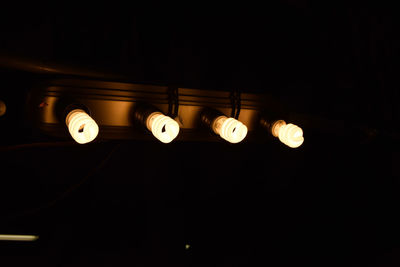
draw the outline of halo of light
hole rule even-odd
[[[6,113],[7,107],[6,109],[6,105],[1,99],[0,101],[0,117],[4,115]]]

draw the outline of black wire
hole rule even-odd
[[[35,148],[52,147],[56,147],[69,146],[76,145],[76,142],[72,141],[66,141],[68,142],[63,141],[65,142],[41,142],[35,143],[21,144],[9,146],[6,146],[0,147],[0,152],[6,152],[19,150],[24,149]]]
[[[241,108],[241,95],[240,91],[237,91],[236,99],[237,103],[236,102],[237,107],[236,105],[236,110],[235,119],[238,119],[240,114]]]
[[[167,114],[173,118],[174,118],[178,115],[179,103],[179,95],[178,88],[176,87],[169,87],[168,90],[168,112]]]
[[[235,91],[231,91],[230,93],[231,107],[231,117],[234,117],[235,116],[236,104],[235,95]]]
[[[230,97],[232,110],[231,113],[231,117],[238,119],[240,113],[241,105],[241,94],[239,90],[233,90],[232,92],[231,90]]]
[[[176,118],[174,117],[178,116],[179,104],[179,95],[178,88],[175,88],[174,92],[175,98],[175,102],[174,113],[172,118]]]
[[[117,143],[111,150],[102,161],[89,171],[86,176],[85,176],[77,183],[73,185],[53,200],[38,207],[19,212],[14,214],[3,217],[2,219],[9,220],[31,215],[38,213],[46,209],[50,208],[54,206],[59,202],[67,197],[81,186],[93,176],[97,172],[103,168],[105,164],[109,161],[112,156],[119,147],[121,143]]]

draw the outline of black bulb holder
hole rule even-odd
[[[140,125],[144,128],[147,129],[146,124],[147,119],[151,114],[155,112],[159,112],[162,113],[160,110],[152,105],[145,103],[138,103],[135,107],[134,111],[133,112],[133,117],[135,122]]]
[[[200,118],[201,116],[201,121],[204,126],[210,128],[208,129],[213,130],[212,127],[212,125],[215,119],[220,116],[226,116],[226,115],[219,111],[211,108],[204,108],[204,109],[201,113]]]

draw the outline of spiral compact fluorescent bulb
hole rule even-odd
[[[97,124],[84,110],[80,109],[75,109],[68,113],[66,119],[66,123],[70,133],[73,138],[76,142],[80,144],[84,144],[93,141],[97,136],[99,132],[99,128]]]
[[[147,127],[153,134],[157,139],[164,143],[169,143],[174,140],[177,136],[179,132],[179,124],[174,120],[171,117],[163,115],[161,112],[152,112],[148,117],[146,121],[146,125]]]
[[[233,143],[238,143],[242,141],[246,136],[248,131],[247,127],[241,122],[233,118],[229,118],[225,116],[218,116],[214,121],[212,127],[213,131],[227,141]]]
[[[286,121],[280,120],[274,123],[272,127],[272,134],[276,137],[278,137],[281,142],[292,148],[296,148],[300,146],[301,146],[304,141],[303,132],[301,128],[296,125],[290,123],[286,125]]]

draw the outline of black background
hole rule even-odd
[[[25,95],[34,84],[53,76],[49,74],[36,74],[5,67],[1,70],[0,98],[7,103],[7,114],[1,118],[0,179],[1,233],[37,233],[41,238],[33,244],[0,243],[0,253],[8,265],[31,264],[45,266],[185,265],[204,266],[212,265],[329,266],[396,266],[400,265],[399,198],[399,135],[398,81],[400,36],[394,7],[380,5],[317,5],[304,1],[279,1],[271,4],[249,8],[240,6],[193,6],[177,9],[166,6],[154,6],[150,8],[109,5],[57,7],[37,11],[37,6],[2,10],[1,23],[1,53],[48,64],[54,63],[120,74],[132,81],[217,90],[239,89],[245,92],[264,93],[273,96],[302,118],[305,140],[303,147],[293,150],[274,140],[263,144],[192,143],[176,142],[166,145],[153,141],[109,141],[83,145],[53,143],[61,140],[39,134],[31,125],[24,111]],[[54,142],[44,146],[15,146],[35,142]]]

